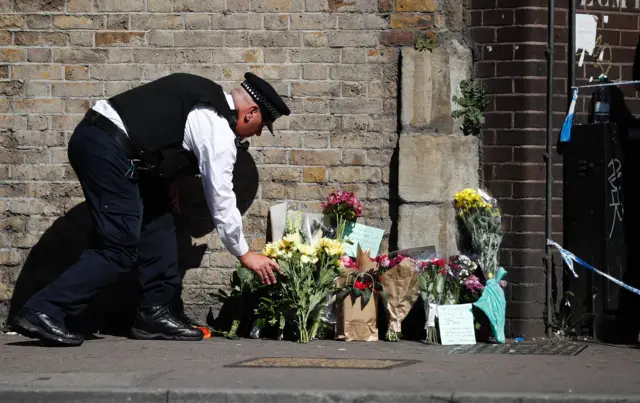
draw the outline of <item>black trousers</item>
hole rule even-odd
[[[92,299],[108,286],[117,280],[122,273],[137,269],[141,294],[141,306],[155,306],[170,303],[180,286],[181,277],[177,267],[177,245],[174,219],[168,194],[168,183],[149,180],[133,180],[126,177],[130,164],[125,151],[112,136],[92,124],[82,121],[75,130],[68,145],[69,160],[80,182],[98,237],[96,248],[84,251],[78,262],[71,266],[54,282],[34,295],[24,306],[44,313],[62,322],[68,316],[77,316],[85,310]]]

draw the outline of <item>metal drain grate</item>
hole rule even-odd
[[[265,357],[263,358],[256,358],[224,366],[226,367],[263,368],[323,368],[346,369],[391,369],[403,366],[413,365],[419,362],[414,360],[376,359],[311,358],[298,357]]]
[[[520,343],[498,344],[480,344],[456,347],[448,353],[452,354],[491,354],[534,355],[569,356],[576,356],[588,347],[587,345],[568,342],[551,342],[547,343]]]

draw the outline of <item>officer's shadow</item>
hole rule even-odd
[[[81,254],[92,246],[94,233],[86,205],[83,201],[53,223],[31,249],[17,278],[8,313],[8,323],[17,314],[29,297],[52,282],[70,266],[76,262]],[[136,278],[136,272],[132,271],[110,286],[93,301],[86,313],[69,324],[74,329],[88,334],[95,333],[123,336],[127,335],[134,319],[139,295]],[[179,267],[183,276],[188,269],[199,267],[207,248],[207,244],[194,244],[192,238],[199,238],[215,230],[206,203],[200,178],[185,178],[179,182],[180,194],[180,213],[176,215],[177,238],[179,254]],[[238,208],[243,214],[249,209],[258,191],[259,177],[255,162],[247,150],[238,149],[237,161],[234,170],[234,191],[237,197]],[[173,306],[183,309],[179,294]]]

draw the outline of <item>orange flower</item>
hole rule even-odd
[[[204,326],[199,326],[196,328],[199,328],[204,334],[204,339],[208,339],[211,338],[211,333],[209,329]]]

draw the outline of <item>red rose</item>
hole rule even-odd
[[[364,290],[370,287],[372,283],[371,281],[360,282],[359,280],[356,280],[354,284],[355,288],[362,290]]]

